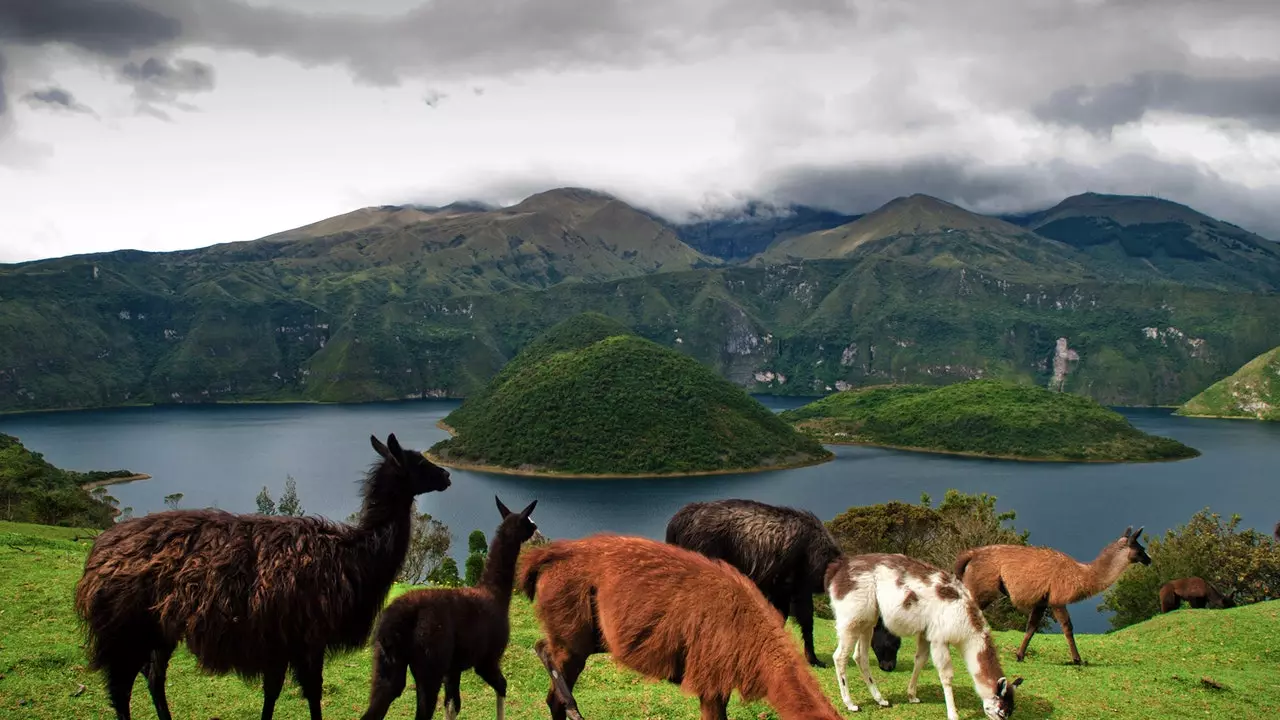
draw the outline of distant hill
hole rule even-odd
[[[853,221],[860,217],[801,205],[792,205],[780,208],[766,203],[752,202],[737,211],[694,218],[684,223],[673,226],[681,239],[695,249],[705,254],[731,261],[741,261],[763,252],[774,243],[785,238],[836,227]]]
[[[870,256],[901,259],[943,267],[959,267],[996,271],[1026,277],[1049,274],[1082,278],[1094,275],[1079,262],[1079,253],[1071,247],[996,218],[977,214],[933,197],[918,194],[893,200],[874,211],[844,225],[781,240],[764,252],[753,264],[774,264],[805,260],[850,258]]]
[[[830,459],[831,454],[814,441],[794,431],[760,403],[692,358],[629,333],[613,335],[613,324],[601,316],[587,315],[567,319],[515,358],[481,394],[469,400],[442,421],[457,434],[429,450],[441,462],[523,472],[622,476],[730,472],[809,464]]]
[[[1231,418],[1244,418],[1275,421],[1280,421],[1280,346],[1255,358],[1230,376],[1214,384],[1181,406],[1176,412],[1180,415]]]
[[[1099,262],[1108,264],[1127,277],[1138,279],[1158,279],[1222,288],[1243,288],[1272,292],[1280,290],[1280,245],[1224,221],[1217,220],[1185,206],[1158,198],[1087,193],[1070,197],[1050,209],[1017,217],[1017,221],[1036,233],[1072,245]]]
[[[913,385],[881,386],[845,391],[783,413],[779,416],[822,442],[871,444],[914,450],[983,456],[1001,459],[1090,462],[1152,461],[1196,457],[1200,453],[1174,440],[1145,434],[1132,426],[1123,416],[1086,398],[1033,386],[990,380],[972,380],[939,388]]]

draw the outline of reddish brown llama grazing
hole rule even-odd
[[[782,720],[839,720],[838,712],[823,693],[806,660],[775,611],[751,581],[728,564],[682,548],[642,538],[601,534],[578,540],[560,541],[526,551],[519,573],[519,585],[533,602],[545,636],[534,645],[553,681],[546,700],[553,720],[582,719],[571,692],[590,655],[607,651],[620,664],[646,676],[678,684],[684,692],[699,698],[703,720],[725,720],[729,697],[736,688],[745,702],[766,698]]]
[[[165,693],[166,668],[175,646],[184,641],[203,671],[263,678],[263,720],[270,720],[289,666],[308,701],[311,720],[321,719],[322,670],[325,653],[362,647],[405,556],[410,538],[410,510],[415,495],[449,488],[449,473],[431,463],[418,451],[402,449],[393,434],[384,446],[375,436],[369,439],[382,460],[366,474],[359,524],[353,526],[320,519],[233,514],[216,510],[179,510],[152,514],[120,523],[97,536],[76,589],[75,606],[87,629],[90,668],[104,670],[110,698],[118,720],[130,719],[130,697],[136,675],[143,672],[159,719],[171,720]]]
[[[965,586],[949,573],[899,553],[843,556],[831,564],[825,576],[839,642],[833,658],[843,703],[854,713],[861,709],[852,702],[845,670],[850,649],[854,651],[855,661],[876,703],[883,707],[889,706],[871,676],[867,652],[878,617],[893,634],[918,638],[913,671],[907,690],[909,703],[918,703],[918,679],[926,658],[931,655],[942,685],[948,720],[959,720],[952,688],[951,646],[960,648],[986,716],[992,720],[1005,720],[1014,712],[1014,688],[1022,683],[1021,677],[1010,682],[1005,679],[987,622]]]
[[[1008,597],[1015,608],[1029,614],[1027,631],[1015,657],[1021,663],[1046,609],[1050,609],[1063,629],[1074,665],[1082,662],[1076,646],[1067,605],[1092,597],[1110,587],[1132,563],[1150,564],[1151,560],[1138,540],[1143,528],[1133,533],[1131,525],[1120,538],[1108,544],[1091,564],[1080,563],[1064,553],[1049,548],[1014,545],[990,545],[964,551],[957,557],[954,574],[962,580],[979,605],[984,608],[1003,594]]]
[[[479,584],[473,588],[411,591],[399,597],[385,609],[378,624],[373,645],[373,670],[370,705],[362,720],[382,720],[394,700],[405,690],[407,669],[413,673],[417,689],[417,720],[428,720],[433,716],[441,684],[445,684],[445,714],[451,720],[457,717],[461,709],[460,680],[462,672],[470,668],[496,692],[496,720],[503,720],[507,682],[499,666],[509,640],[509,611],[515,568],[521,544],[535,535],[537,527],[529,518],[536,504],[536,500],[516,515],[494,496],[502,520],[494,535]]]
[[[1159,597],[1162,614],[1177,610],[1184,600],[1194,609],[1214,608],[1219,609],[1235,607],[1233,598],[1223,595],[1211,584],[1199,577],[1188,577],[1169,581],[1159,588]]]

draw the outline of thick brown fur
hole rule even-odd
[[[678,547],[641,538],[601,534],[578,540],[556,542],[526,552],[519,573],[519,586],[532,599],[545,635],[538,645],[570,692],[589,655],[608,651],[618,663],[651,678],[669,680],[700,699],[703,720],[723,720],[730,695],[736,689],[747,702],[765,697],[783,720],[837,720],[840,716],[823,692],[775,610],[748,578],[726,563]],[[553,720],[564,720],[568,698],[560,698],[554,683],[547,699]]]
[[[1159,597],[1162,613],[1170,612],[1179,608],[1182,601],[1186,601],[1193,609],[1202,609],[1206,608],[1220,609],[1234,607],[1233,599],[1223,595],[1210,583],[1199,577],[1188,577],[1169,581],[1159,588]]]
[[[742,499],[726,499],[714,501],[689,503],[674,514],[666,527],[666,542],[727,562],[752,580],[785,619],[793,613],[800,628],[806,656],[811,665],[822,666],[815,652],[813,636],[813,594],[826,593],[823,581],[827,567],[841,554],[834,538],[819,518],[811,512]],[[878,624],[875,635],[875,651],[882,669],[888,671],[894,668],[900,640]]]
[[[373,673],[369,707],[362,720],[382,720],[391,704],[405,689],[407,669],[412,671],[417,686],[417,720],[432,718],[442,682],[445,686],[446,711],[455,718],[461,710],[460,678],[463,671],[472,668],[496,692],[500,709],[503,705],[508,685],[499,665],[509,641],[509,610],[513,587],[515,567],[521,544],[535,535],[536,525],[529,519],[537,500],[520,513],[512,513],[495,497],[502,521],[495,532],[479,584],[472,588],[409,591],[392,602],[381,615],[373,645]]]
[[[957,557],[954,572],[961,579],[980,607],[985,607],[1002,595],[1007,596],[1016,609],[1029,614],[1028,629],[1016,658],[1021,661],[1046,609],[1051,609],[1064,631],[1074,663],[1079,664],[1081,660],[1075,644],[1071,622],[1066,606],[1105,591],[1133,563],[1150,564],[1150,559],[1138,540],[1143,528],[1134,533],[1130,526],[1120,538],[1108,544],[1091,564],[1081,563],[1062,552],[1048,548],[1016,545],[990,545],[964,551]]]
[[[401,449],[393,434],[385,445],[371,436],[372,445],[384,458],[364,479],[361,519],[356,527],[320,519],[239,515],[217,510],[178,510],[152,514],[120,523],[97,536],[76,589],[74,605],[87,630],[90,668],[103,670],[117,718],[128,720],[132,684],[140,670],[145,676],[160,720],[171,717],[163,691],[167,664],[175,647],[184,641],[202,669],[215,674],[235,673],[247,677],[263,676],[264,696],[263,719],[270,719],[286,672],[290,666],[308,701],[312,720],[319,720],[323,662],[326,651],[361,648],[405,556],[410,534],[410,508],[415,494],[447,489],[450,474],[430,463],[420,452]]]

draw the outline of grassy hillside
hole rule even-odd
[[[885,386],[845,391],[783,413],[779,417],[825,442],[862,443],[932,451],[1029,460],[1086,461],[1146,461],[1194,457],[1200,453],[1172,439],[1149,435],[1134,428],[1124,417],[1088,399],[1033,386],[978,379],[939,388],[920,386]]]
[[[1020,218],[1019,222],[1041,235],[1069,244],[1098,261],[1109,264],[1126,277],[1160,279],[1218,288],[1245,288],[1266,292],[1280,291],[1280,245],[1231,224],[1211,218],[1183,205],[1156,198],[1086,193],[1068,198],[1053,208]]]
[[[757,401],[693,359],[632,334],[614,334],[607,319],[589,315],[563,323],[516,358],[481,395],[444,419],[458,434],[433,446],[430,451],[444,462],[543,472],[602,475],[671,474],[726,471],[812,463],[832,457],[818,443],[796,432]]]
[[[80,472],[58,468],[43,459],[43,454],[26,449],[18,438],[0,433],[0,519],[38,522],[50,525],[84,525],[102,528],[110,525],[115,512],[112,506],[94,497],[84,486],[90,484],[107,485],[114,479],[132,477],[137,474],[127,470]]]
[[[1023,664],[1013,660],[1021,632],[995,634],[1006,674],[1023,676],[1014,717],[1026,720],[1057,718],[1080,720],[1181,720],[1188,717],[1265,718],[1280,714],[1280,688],[1273,679],[1277,656],[1274,629],[1280,621],[1280,600],[1231,610],[1181,610],[1109,635],[1076,635],[1086,666],[1065,667],[1066,647],[1060,634],[1037,636]],[[71,542],[69,532],[0,522],[0,676],[0,715],[41,720],[114,718],[99,675],[88,673],[72,606],[73,587],[81,572],[88,542]],[[586,718],[699,718],[697,702],[670,684],[651,682],[613,665],[605,655],[591,658],[575,693]],[[175,717],[257,718],[261,705],[261,688],[230,676],[210,677],[198,672],[186,648],[179,648],[169,669],[168,696]],[[513,720],[545,720],[546,674],[530,649],[541,633],[528,603],[519,596],[512,602],[512,636],[502,667],[508,681],[507,717]],[[371,660],[366,650],[330,659],[325,665],[325,717],[356,717],[366,708]],[[878,685],[894,706],[885,712],[909,720],[937,719],[945,714],[937,674],[930,665],[921,674],[919,706],[905,703],[906,670],[887,674],[873,668]],[[493,693],[469,671],[462,679],[462,712],[475,718],[492,714]],[[956,698],[962,718],[982,717],[961,656],[954,652]],[[280,720],[306,719],[306,705],[290,678],[276,708]],[[770,720],[778,717],[764,702],[745,705],[735,696],[727,711],[732,720]],[[829,657],[836,644],[831,622],[817,619],[814,634],[820,656]],[[132,706],[135,718],[154,717],[144,681],[136,681]],[[413,679],[391,710],[389,718],[413,718]],[[841,707],[833,670],[815,669],[827,696]],[[850,667],[855,702],[872,704],[854,668]],[[904,638],[899,668],[909,666],[915,643]]]
[[[1211,386],[1179,408],[1177,414],[1191,416],[1232,417],[1280,421],[1280,346],[1255,358],[1233,374]]]

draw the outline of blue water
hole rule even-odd
[[[740,497],[807,508],[827,520],[850,506],[898,500],[916,502],[927,492],[937,503],[948,488],[997,495],[1000,509],[1017,510],[1016,527],[1030,529],[1032,543],[1053,546],[1086,562],[1131,524],[1155,534],[1184,523],[1205,506],[1224,515],[1241,514],[1243,525],[1268,532],[1280,518],[1280,425],[1240,421],[1186,419],[1172,416],[1167,410],[1124,410],[1124,414],[1140,429],[1177,439],[1202,451],[1202,457],[1173,463],[1098,465],[1036,464],[949,457],[858,447],[838,447],[835,461],[816,466],[776,472],[677,479],[607,480],[560,480],[452,471],[454,484],[446,493],[421,496],[420,507],[451,527],[456,547],[465,552],[466,534],[479,527],[489,536],[499,519],[492,497],[497,494],[513,509],[540,500],[533,517],[548,537],[577,537],[604,530],[663,539],[666,522],[679,507],[694,500]],[[367,437],[395,432],[404,446],[425,449],[447,435],[434,425],[459,402],[429,401],[339,406],[263,405],[141,408],[0,417],[0,432],[10,433],[60,467],[84,470],[124,468],[153,475],[151,480],[110,487],[110,493],[139,514],[164,508],[163,497],[181,491],[183,507],[214,506],[233,511],[253,511],[255,496],[265,484],[278,499],[287,475],[294,476],[305,511],[341,520],[358,508],[357,483],[375,457]],[[1101,598],[1091,598],[1070,608],[1078,632],[1102,632],[1107,619],[1095,609]],[[759,398],[775,411],[803,404],[803,400]]]

